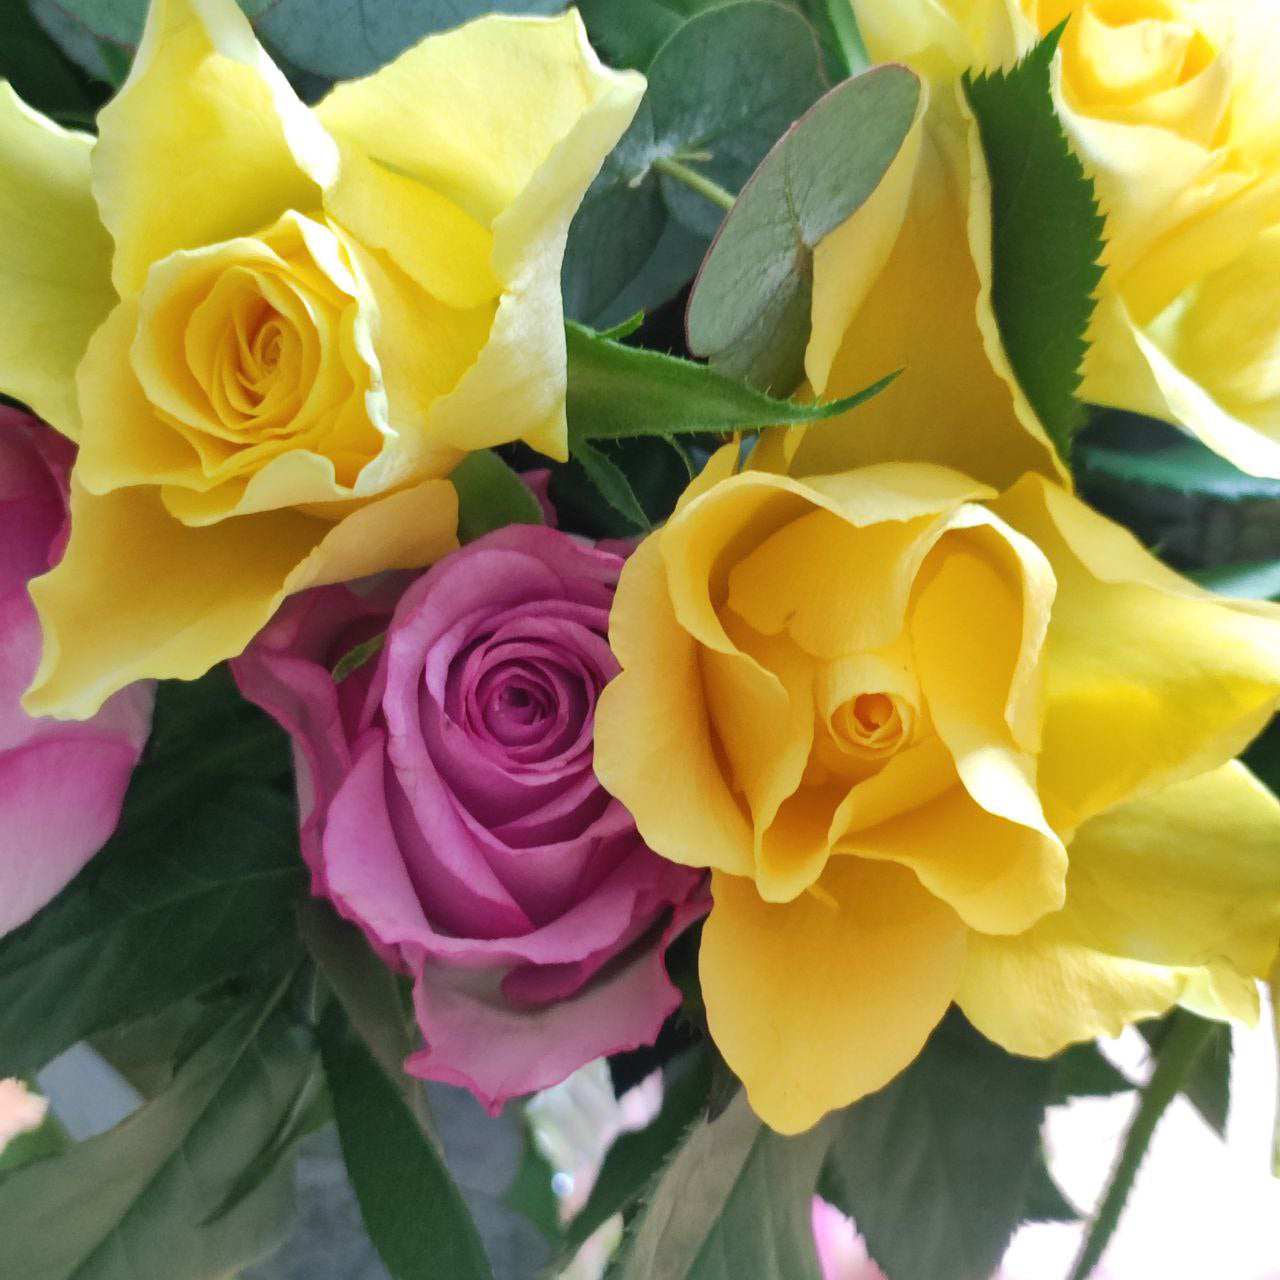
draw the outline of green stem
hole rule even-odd
[[[683,183],[726,211],[731,210],[735,202],[735,196],[717,183],[671,157],[661,156],[652,161],[653,168]]]
[[[840,54],[848,75],[855,75],[870,67],[870,59],[855,20],[852,6],[848,0],[828,0],[827,6],[832,29],[838,44]]]
[[[1103,1198],[1093,1217],[1069,1280],[1087,1280],[1101,1258],[1116,1228],[1158,1123],[1168,1106],[1177,1095],[1208,1038],[1214,1023],[1176,1011],[1170,1019],[1167,1032],[1156,1050],[1156,1063],[1151,1079],[1141,1094],[1138,1107],[1127,1133]]]

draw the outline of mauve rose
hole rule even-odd
[[[75,450],[68,441],[31,416],[0,406],[0,937],[26,921],[60,891],[106,841],[116,826],[125,790],[149,732],[154,688],[150,683],[131,686],[112,697],[92,720],[65,722],[27,716],[20,701],[37,668],[41,650],[41,630],[26,587],[30,579],[47,571],[60,558],[67,538],[67,484]]]
[[[416,1015],[427,1046],[406,1064],[412,1073],[467,1086],[494,1110],[507,1098],[549,1086],[596,1057],[650,1042],[679,999],[662,962],[666,943],[707,909],[703,877],[659,858],[642,843],[627,811],[601,788],[592,770],[595,698],[618,668],[604,637],[622,558],[549,528],[514,526],[491,533],[445,559],[409,585],[399,599],[384,585],[365,595],[339,585],[291,599],[234,667],[242,691],[274,716],[293,737],[300,795],[302,848],[320,892],[363,929],[385,959],[415,976]],[[353,646],[382,630],[395,604],[383,651],[335,686],[330,670]]]

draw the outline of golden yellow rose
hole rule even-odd
[[[44,659],[27,703],[33,713],[87,716],[113,691],[142,676],[191,677],[241,650],[286,594],[312,585],[427,562],[455,545],[456,496],[445,478],[467,451],[519,439],[557,458],[566,456],[565,349],[558,277],[568,225],[590,180],[636,111],[644,80],[601,67],[574,12],[556,20],[491,17],[424,41],[372,76],[336,87],[314,110],[304,106],[262,49],[234,0],[154,0],[131,76],[100,118],[99,139],[64,131],[0,89],[0,389],[23,400],[81,445],[73,480],[71,543],[60,566],[32,586],[45,631]]]
[[[701,974],[710,1032],[768,1124],[791,1133],[884,1084],[912,1059],[953,999],[980,1030],[1013,1052],[1042,1056],[1183,1001],[1210,1013],[1257,1017],[1256,978],[1270,971],[1280,938],[1280,803],[1234,759],[1280,703],[1280,607],[1220,601],[1162,567],[1129,536],[1049,481],[1028,475],[1002,494],[955,471],[923,463],[889,463],[800,479],[755,470],[733,475],[734,452],[722,451],[688,493],[670,522],[641,545],[622,572],[610,633],[623,672],[604,692],[596,719],[596,769],[655,850],[682,864],[712,867],[714,906],[702,937]]]
[[[856,15],[873,62],[902,61],[925,80],[920,113],[891,168],[871,199],[817,247],[813,267],[812,330],[804,361],[807,381],[824,400],[849,395],[895,369],[903,370],[895,383],[831,429],[788,432],[775,443],[790,463],[809,471],[829,472],[886,458],[929,461],[952,466],[996,485],[1007,485],[1029,469],[1061,478],[1060,464],[1015,378],[1000,340],[991,301],[991,191],[978,128],[963,91],[959,73],[971,63],[974,41],[994,52],[1016,44],[1010,25],[1016,17],[1024,36],[1030,28],[998,0],[976,0],[955,14],[924,0],[856,0]]]
[[[1104,277],[1083,372],[1085,399],[1179,422],[1242,469],[1256,474],[1280,476],[1280,95],[1280,6],[1269,0],[850,0],[875,60],[903,60],[927,76],[936,94],[948,92],[965,69],[1008,65],[1029,50],[1037,39],[1068,19],[1055,63],[1053,92],[1063,128],[1092,178],[1107,222]]]

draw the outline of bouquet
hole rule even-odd
[[[1041,1137],[1047,1108],[1077,1097],[1140,1093],[1111,1183],[1082,1228],[1076,1280],[1097,1266],[1161,1114],[1180,1092],[1221,1124],[1233,1023],[1257,1023],[1280,944],[1280,501],[1280,10],[1268,0],[616,0],[400,3],[396,0],[7,0],[0,20],[0,1143],[0,1274],[17,1280],[212,1280],[239,1275],[290,1236],[298,1156],[334,1130],[369,1242],[394,1280],[600,1275],[619,1280],[820,1277],[814,1196],[851,1217],[888,1280],[985,1280],[1021,1222],[1082,1218],[1053,1180]],[[589,1193],[570,1200],[548,1157],[547,1091],[601,1060],[619,1097],[642,1085],[648,1120],[611,1144]],[[119,1121],[85,1137],[41,1102],[45,1067],[74,1046],[133,1092]],[[466,1184],[446,1130],[515,1132],[505,1190]],[[1098,1045],[1136,1024],[1151,1047],[1150,1078],[1133,1080]],[[499,1207],[524,1244],[506,1257],[485,1225]]]

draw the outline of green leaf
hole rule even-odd
[[[457,492],[459,501],[458,538],[464,544],[496,529],[512,523],[544,524],[542,511],[534,494],[505,462],[489,449],[469,454],[449,477]]]
[[[1087,1280],[1102,1257],[1118,1223],[1159,1121],[1170,1103],[1182,1087],[1206,1043],[1210,1027],[1207,1021],[1179,1008],[1167,1019],[1167,1029],[1156,1050],[1156,1065],[1151,1078],[1140,1094],[1138,1108],[1131,1122],[1101,1201],[1092,1217],[1069,1280]]]
[[[689,345],[694,354],[709,357],[715,367],[758,386],[788,392],[800,382],[810,329],[814,252],[820,241],[845,222],[872,195],[895,158],[923,106],[920,80],[904,66],[883,66],[844,82],[821,99],[770,151],[730,212],[699,274],[688,309]]]
[[[793,10],[769,0],[738,0],[699,12],[676,26],[657,50],[647,71],[650,86],[635,118],[587,193],[570,229],[563,276],[567,314],[581,320],[602,325],[624,317],[621,308],[652,310],[689,276],[637,294],[627,288],[644,271],[670,223],[675,222],[696,238],[695,264],[722,220],[724,209],[661,169],[664,162],[674,161],[732,193],[736,193],[777,138],[823,91],[817,43],[811,26]]]
[[[386,632],[381,632],[354,646],[344,654],[334,666],[331,674],[335,684],[339,684],[378,655],[386,645]]]
[[[824,1176],[823,1195],[856,1219],[873,1258],[893,1280],[988,1280],[1019,1222],[1039,1152],[1039,1131],[1052,1084],[1052,1064],[1012,1056],[983,1038],[954,1010],[938,1028],[918,1058],[886,1087],[841,1113]]]
[[[51,1108],[38,1128],[17,1135],[0,1148],[0,1178],[22,1166],[41,1159],[62,1154],[71,1148],[74,1142]]]
[[[704,1107],[711,1084],[711,1065],[709,1055],[696,1049],[665,1072],[663,1105],[658,1115],[646,1128],[619,1136],[607,1154],[586,1203],[568,1225],[566,1236],[571,1247],[579,1247],[609,1219],[633,1206]]]
[[[567,326],[569,364],[567,406],[571,449],[580,441],[631,437],[732,432],[818,421],[843,414],[882,390],[896,374],[845,400],[821,404],[776,399],[698,363],[653,351],[614,343],[571,322]]]
[[[91,83],[35,20],[25,0],[0,0],[0,78],[8,79],[16,92],[27,104],[68,124],[87,124],[106,96],[100,86]]]
[[[1095,1042],[1087,1042],[1071,1046],[1053,1060],[1054,1073],[1051,1103],[1062,1104],[1073,1098],[1110,1096],[1131,1090],[1138,1087],[1103,1055]]]
[[[1202,1041],[1201,1046],[1181,1083],[1181,1091],[1201,1115],[1205,1121],[1220,1137],[1224,1137],[1230,1101],[1230,1083],[1232,1056],[1232,1033],[1230,1024],[1203,1018],[1186,1010],[1178,1010],[1163,1019],[1141,1023],[1138,1028],[1158,1059],[1165,1040],[1176,1024],[1191,1023],[1199,1027]]]
[[[428,35],[447,30],[493,11],[510,14],[554,14],[564,9],[566,0],[349,0],[276,0],[266,5],[256,25],[261,37],[296,66],[329,78],[346,79],[368,75]]]
[[[1225,596],[1240,599],[1260,599],[1280,601],[1280,560],[1269,560],[1254,563],[1225,565],[1194,571],[1191,576],[1202,585]]]
[[[1032,1170],[1030,1184],[1021,1217],[1025,1221],[1075,1224],[1082,1216],[1055,1181],[1048,1167],[1042,1150]]]
[[[309,1033],[290,1022],[280,1010],[290,978],[272,992],[250,1000],[185,1062],[168,1089],[109,1132],[0,1178],[0,1275],[43,1280],[210,1280],[270,1250],[284,1234],[292,1206],[291,1170],[283,1166],[223,1219],[204,1225],[271,1138],[313,1065],[314,1050]]]
[[[638,530],[648,533],[651,524],[624,471],[605,453],[587,439],[579,437],[574,440],[571,449],[572,455],[582,467],[588,479],[611,508]]]
[[[1280,480],[1247,475],[1199,442],[1187,439],[1165,448],[1141,452],[1133,452],[1091,444],[1081,445],[1076,465],[1082,478],[1099,478],[1121,485],[1166,490],[1182,495],[1207,497],[1233,502],[1258,499],[1280,500]]]
[[[487,1280],[492,1275],[475,1224],[437,1149],[414,1119],[401,1094],[354,1031],[339,1001],[330,1001],[322,1018],[318,1035],[343,1152],[369,1236],[394,1280]]]
[[[726,0],[617,0],[580,0],[580,9],[594,45],[615,65],[647,68],[660,47],[690,16],[724,4]],[[869,62],[848,0],[778,0],[810,21],[822,46],[828,79],[835,82],[864,69]]]
[[[523,1116],[523,1146],[515,1178],[501,1200],[504,1204],[529,1220],[553,1246],[559,1246],[565,1237],[560,1222],[560,1202],[553,1185],[555,1170],[538,1143],[533,1125],[525,1112]]]
[[[757,1276],[784,1277],[788,1280],[821,1280],[811,1223],[813,1193],[831,1134],[827,1123],[796,1137],[783,1137],[762,1126],[741,1092],[717,1120],[698,1124],[689,1133],[635,1221],[609,1280],[736,1280]]]
[[[0,941],[0,1075],[28,1074],[83,1037],[141,1016],[234,976],[255,970],[290,945],[293,901],[307,881],[298,852],[293,804],[284,795],[244,782],[188,811],[177,797],[167,822],[123,829],[63,894],[26,926]]]
[[[1070,147],[1055,113],[1050,88],[1051,65],[1062,27],[1045,38],[1016,68],[965,80],[965,88],[980,129],[992,190],[992,302],[1006,352],[1019,383],[1060,455],[1069,460],[1073,439],[1084,424],[1084,411],[1077,397],[1086,338],[1103,269],[1098,265],[1103,246],[1104,220],[1098,212],[1092,183]]]
[[[411,1014],[399,979],[373,951],[365,935],[354,925],[340,918],[328,902],[312,898],[300,904],[298,913],[301,938],[345,1011],[349,1021],[389,1080],[397,1086],[406,1105],[423,1128],[430,1128],[424,1094],[418,1082],[404,1071],[404,1063],[414,1047]]]

